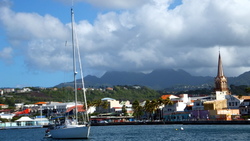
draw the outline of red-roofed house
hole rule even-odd
[[[83,106],[84,105],[77,105],[77,111],[80,112],[84,112],[85,110]],[[69,107],[66,112],[70,112],[71,110],[75,109],[75,106],[71,106],[73,107]]]
[[[0,106],[3,110],[4,109],[8,108],[8,105],[4,104],[0,104]]]
[[[109,87],[107,87],[106,90],[113,91],[113,88]]]
[[[39,102],[35,103],[35,105],[46,105],[48,103],[46,102]]]
[[[162,95],[161,97],[162,99],[166,99],[169,98],[170,100],[178,98],[180,98],[174,95]]]

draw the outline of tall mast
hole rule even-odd
[[[74,15],[73,8],[71,8],[71,18],[72,34],[72,40],[73,56],[73,65],[74,81],[74,87],[75,103],[75,117],[78,124],[78,120],[77,111],[78,113],[77,108],[77,90],[76,75],[77,75],[76,68],[76,59],[75,57],[76,51],[75,47],[76,49],[75,44],[75,38],[74,23]]]

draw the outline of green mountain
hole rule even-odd
[[[209,88],[210,88],[214,86],[214,77],[206,76],[208,77],[198,76],[193,76],[185,71],[184,70],[164,69],[157,69],[147,74],[135,72],[124,72],[114,71],[106,72],[103,76],[99,78],[95,76],[91,76],[89,75],[85,77],[85,87],[92,87],[96,88],[103,87],[110,87],[118,85],[135,85],[146,86],[153,89],[158,90],[162,90],[168,88],[178,89],[177,88],[184,90],[185,89]],[[250,85],[250,71],[242,74],[237,77],[228,77],[228,85]],[[54,87],[59,87],[72,86],[73,82],[69,82],[67,83],[62,83]],[[82,82],[78,80],[79,83]]]

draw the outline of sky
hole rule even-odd
[[[69,0],[0,0],[0,87],[52,87],[60,83],[72,81],[73,76],[72,65],[71,19],[70,10],[73,6],[75,17],[75,24],[82,60],[83,70],[84,76],[93,75],[100,77],[107,71],[120,71],[141,72],[148,73],[156,69],[182,69],[195,76],[216,76],[219,52],[221,55],[225,77],[235,77],[245,72],[250,70],[250,57],[249,53],[250,39],[250,19],[248,18],[250,14],[250,0],[133,0],[76,0],[73,2]]]

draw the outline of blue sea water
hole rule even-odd
[[[90,138],[85,140],[81,139],[75,140],[78,141],[138,141],[245,141],[250,139],[250,125],[124,125],[120,126],[92,126],[91,129]],[[0,141],[57,141],[56,139],[44,138],[45,128],[39,128],[37,129],[18,129],[4,130],[0,130]],[[61,141],[73,141],[72,139],[70,140],[58,140]],[[184,129],[182,132],[180,129],[182,126]]]

